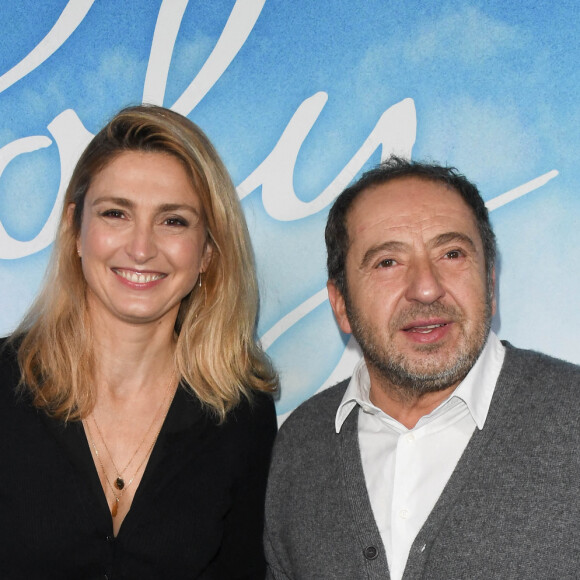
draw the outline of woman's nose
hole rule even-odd
[[[141,224],[135,223],[129,234],[129,238],[127,242],[126,249],[127,253],[136,264],[141,264],[145,263],[152,258],[156,256],[157,252],[157,247],[153,228],[145,224]]]

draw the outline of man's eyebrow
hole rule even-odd
[[[433,248],[437,248],[446,244],[455,242],[459,243],[463,243],[470,247],[471,250],[475,252],[477,249],[475,244],[473,240],[467,235],[463,233],[457,232],[446,232],[448,233],[441,234],[430,240],[429,245]]]
[[[363,268],[368,266],[369,264],[377,254],[385,252],[391,252],[400,251],[408,247],[408,245],[402,242],[396,241],[389,241],[373,246],[366,251],[361,261],[360,266]]]
[[[406,243],[398,241],[387,241],[373,246],[366,251],[359,265],[363,268],[368,266],[370,262],[374,259],[376,255],[385,252],[391,252],[402,251],[410,247]],[[438,235],[429,242],[429,247],[436,248],[454,242],[466,244],[474,253],[477,249],[475,243],[468,235],[458,232],[449,232]]]

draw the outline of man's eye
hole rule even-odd
[[[378,267],[381,268],[388,268],[394,266],[396,263],[396,261],[392,259],[386,259],[379,262]]]
[[[446,258],[452,259],[456,259],[461,257],[462,256],[462,252],[459,250],[454,250],[447,252],[445,255]]]

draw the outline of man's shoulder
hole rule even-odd
[[[327,478],[337,478],[338,444],[340,439],[335,430],[335,416],[348,382],[344,381],[313,396],[294,410],[280,428],[274,446],[269,481],[270,496],[280,493],[284,495],[299,489],[308,490],[308,494],[314,494],[313,484],[316,480],[318,487],[323,488],[327,483]]]
[[[334,430],[334,424],[337,410],[341,402],[350,379],[347,379],[316,394],[302,403],[293,411],[280,428],[280,435],[299,434],[310,438],[315,431],[323,431]]]
[[[508,370],[512,369],[516,372],[525,372],[525,376],[541,375],[543,380],[554,378],[560,382],[569,378],[572,383],[577,382],[580,377],[580,366],[571,362],[560,359],[547,354],[532,350],[522,349],[515,347],[508,342],[502,341],[506,349],[506,358],[503,366]]]
[[[580,366],[540,352],[516,348],[507,343],[504,363],[498,379],[498,385],[494,399],[500,407],[509,408],[513,414],[536,424],[542,422],[549,425],[554,423],[576,429],[577,417],[580,412]]]
[[[293,411],[280,428],[275,443],[275,449],[273,463],[296,464],[317,457],[324,457],[336,443],[335,419],[336,413],[348,384],[348,379],[315,395],[304,402]]]

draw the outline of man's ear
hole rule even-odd
[[[352,333],[351,327],[347,317],[345,301],[343,296],[333,281],[329,280],[327,283],[327,289],[329,300],[337,322],[340,328],[343,332],[348,334]]]
[[[492,301],[491,299],[492,307],[492,316],[496,315],[497,307],[496,294],[495,290],[496,284],[496,274],[495,265],[492,270],[492,286],[490,289],[491,295]]]

